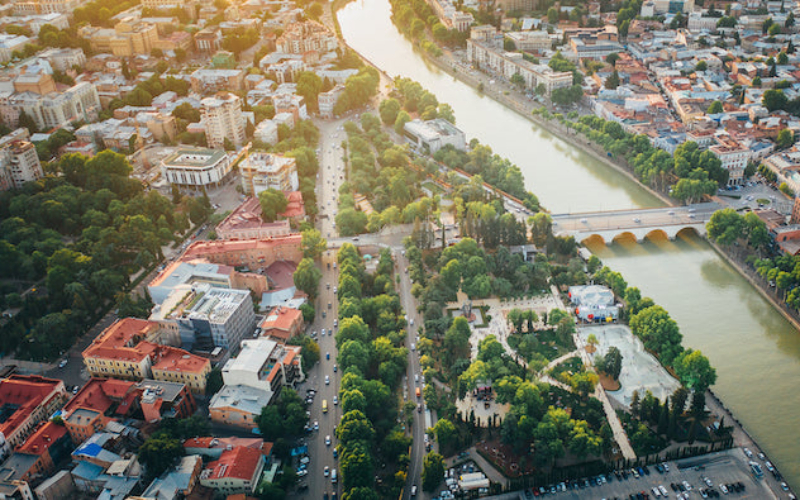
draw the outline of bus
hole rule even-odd
[[[328,405],[327,400],[323,400],[322,405],[322,409],[323,413],[327,413],[328,409]]]
[[[419,387],[416,387],[416,391],[415,391],[417,399],[421,397],[421,391]]]

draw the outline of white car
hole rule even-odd
[[[315,431],[318,431],[319,429],[319,422],[315,420],[314,422],[314,426],[313,427]]]
[[[338,398],[335,394],[333,397],[333,403],[334,405],[338,405]]]
[[[325,466],[324,469],[324,473],[323,471],[324,477],[328,477],[330,472],[329,466]]]
[[[65,359],[61,361],[58,366],[59,368],[63,368],[68,364],[68,360],[66,359]]]
[[[330,378],[327,374],[325,377],[325,384],[328,385],[330,384]]]
[[[330,446],[331,444],[331,439],[330,435],[327,435],[325,439],[325,442],[326,446]]]

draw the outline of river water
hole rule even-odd
[[[675,241],[649,240],[642,244],[623,242],[605,246],[601,243],[590,244],[590,248],[607,264],[669,311],[682,329],[685,346],[703,350],[717,370],[718,380],[713,388],[793,486],[800,487],[800,434],[796,416],[800,410],[800,391],[795,390],[794,381],[800,380],[800,334],[701,238],[686,237]],[[576,150],[552,134],[427,63],[391,24],[389,0],[357,0],[341,10],[338,16],[343,35],[349,45],[392,77],[405,76],[417,81],[453,108],[458,126],[469,138],[476,138],[519,166],[526,180],[526,185],[552,213],[558,213],[660,206],[661,202],[636,183],[586,154]]]

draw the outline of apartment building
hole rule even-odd
[[[318,96],[318,106],[320,117],[329,119],[334,118],[334,108],[339,98],[345,89],[343,85],[339,84],[327,92],[320,93]]]
[[[71,451],[71,441],[65,427],[49,420],[40,424],[36,431],[20,446],[16,449],[15,453],[35,457],[35,461],[30,470],[34,476],[41,476],[53,472],[57,462]]]
[[[288,54],[301,54],[313,51],[324,53],[336,50],[338,47],[338,40],[335,34],[319,23],[314,21],[307,21],[300,23],[293,23],[288,26],[276,42],[276,51]]]
[[[37,376],[12,375],[0,381],[0,412],[5,417],[0,424],[0,456],[5,457],[16,447],[22,444],[37,427],[39,423],[50,417],[69,398],[63,381]]]
[[[190,79],[191,86],[193,91],[200,94],[211,94],[216,92],[229,91],[236,91],[244,89],[244,73],[242,70],[230,69],[209,69],[203,68],[195,71],[191,74]]]
[[[135,386],[140,394],[140,406],[146,422],[157,422],[164,418],[174,418],[178,419],[191,417],[198,408],[189,388],[184,383],[150,379],[146,379]]]
[[[4,34],[0,34],[0,62],[4,63],[10,61],[14,52],[23,50],[24,46],[32,42],[31,38],[21,35],[13,35],[2,33]]]
[[[29,135],[27,129],[18,129],[12,133],[0,138],[0,191],[5,191],[11,189],[21,189],[25,183],[37,180],[43,177],[43,171],[35,147],[27,140]]]
[[[182,349],[168,346],[161,346],[153,353],[152,366],[152,378],[157,381],[169,382],[184,385],[194,394],[205,394],[208,375],[211,371],[211,363],[209,359],[191,354]]]
[[[57,13],[62,13],[71,15],[73,11],[84,2],[77,0],[18,0],[14,2],[14,15],[33,15]]]
[[[304,330],[304,324],[303,315],[300,310],[282,306],[278,306],[271,311],[267,316],[259,325],[261,329],[261,336],[285,344],[288,340],[297,335],[301,335]]]
[[[19,116],[23,111],[34,120],[40,129],[49,129],[62,127],[76,120],[91,121],[96,120],[101,107],[97,89],[93,84],[86,82],[81,82],[62,92],[55,92],[45,95],[35,94],[31,92],[17,93],[12,92],[0,93],[0,115],[5,123],[14,126],[18,124]]]
[[[525,61],[521,53],[508,52],[503,49],[503,36],[492,26],[481,26],[472,28],[471,37],[467,41],[467,59],[479,68],[491,70],[501,74],[508,80],[517,73],[522,77],[526,88],[534,89],[540,85],[544,86],[548,94],[558,88],[564,88],[572,86],[573,76],[571,72],[555,72],[548,66]]]
[[[179,148],[176,152],[168,156],[161,161],[161,168],[162,176],[168,183],[190,188],[199,189],[203,187],[219,186],[232,170],[233,160],[225,151],[218,149],[194,148]]]
[[[553,41],[550,36],[546,31],[516,31],[507,33],[504,35],[514,43],[517,50],[525,52],[543,52],[551,49],[553,45]]]
[[[728,186],[734,186],[741,185],[744,181],[744,171],[747,166],[751,153],[749,149],[741,145],[736,141],[724,138],[718,138],[718,144],[709,147],[709,151],[721,161],[721,166],[729,172]]]
[[[202,100],[202,121],[205,127],[207,143],[212,148],[224,148],[226,138],[238,148],[246,142],[245,129],[245,120],[242,110],[241,98],[231,93],[219,93],[213,97],[209,97]]]
[[[242,184],[245,194],[255,196],[264,191],[271,189],[282,191],[296,191],[300,188],[295,158],[261,152],[254,152],[249,154],[240,166]]]

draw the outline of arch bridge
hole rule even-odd
[[[717,203],[704,203],[680,207],[672,207],[610,211],[552,215],[553,225],[553,233],[560,236],[572,236],[580,242],[593,237],[601,237],[606,244],[620,238],[631,238],[639,242],[656,234],[673,240],[680,234],[691,230],[702,236],[706,236],[706,224],[713,213],[722,207]]]

